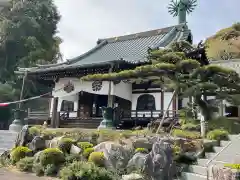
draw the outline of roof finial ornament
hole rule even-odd
[[[176,16],[178,16],[178,22],[179,24],[186,23],[186,16],[187,12],[188,14],[192,12],[193,12],[194,9],[197,5],[197,0],[171,0],[170,5],[169,3],[168,9],[169,13],[175,17]]]

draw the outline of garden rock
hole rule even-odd
[[[24,126],[23,127],[21,131],[20,131],[18,135],[15,143],[15,147],[22,146],[26,146],[30,141],[31,143],[32,137],[29,132],[29,127],[30,126],[26,125]]]
[[[134,139],[133,142],[133,146],[135,149],[138,148],[143,148],[148,149],[148,150],[152,148],[153,143],[149,142],[149,139],[147,138],[137,138],[139,139]]]
[[[127,170],[130,172],[134,171],[135,170],[144,169],[147,156],[147,154],[140,153],[136,153],[129,161],[127,166]]]
[[[170,143],[164,142],[165,141],[161,141],[153,144],[152,151],[148,154],[147,154],[144,168],[144,172],[146,173],[149,178],[150,176],[152,180],[172,180],[174,175],[174,171],[177,169],[174,166],[172,155],[173,154],[172,149]]]
[[[77,146],[73,145],[71,145],[70,152],[70,154],[80,154],[82,150],[82,149]]]
[[[131,156],[131,152],[130,151],[119,144],[114,142],[102,142],[94,147],[94,151],[97,152],[103,152],[106,159],[105,162],[105,166],[111,168],[117,169],[121,168],[125,168],[126,167]]]
[[[60,141],[65,137],[63,136],[59,136],[61,137],[56,137],[51,140],[50,140],[49,144],[49,148],[58,148]]]
[[[32,151],[36,152],[37,151],[42,150],[46,148],[46,144],[45,140],[41,137],[39,136],[35,136],[29,145],[29,147]]]
[[[134,173],[127,175],[123,175],[122,178],[122,180],[144,180],[143,176],[135,173]]]
[[[34,163],[39,163],[40,161],[40,156],[43,151],[41,151],[37,152],[34,156]]]

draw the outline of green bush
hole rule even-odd
[[[199,124],[187,123],[185,124],[184,124],[180,127],[184,130],[193,131],[200,131],[200,125]]]
[[[58,172],[59,168],[59,167],[53,164],[48,164],[44,170],[44,175],[47,176],[56,176]]]
[[[210,120],[209,122],[208,120],[208,130],[211,131],[217,129],[222,129],[227,131],[231,134],[239,134],[240,132],[240,122],[237,120],[232,118],[222,117],[218,117],[218,118]]]
[[[40,176],[44,174],[44,170],[41,164],[39,163],[34,163],[33,166],[32,171],[38,176]]]
[[[83,151],[83,155],[87,160],[89,156],[93,151],[94,153],[94,148],[87,148]]]
[[[68,165],[68,166],[63,168],[60,172],[60,177],[62,180],[77,179],[98,180],[113,180],[117,179],[112,173],[104,168],[97,167],[95,164],[87,162],[73,162],[73,163]]]
[[[20,146],[18,147],[17,147],[13,149],[12,150],[10,154],[10,156],[11,162],[15,164],[16,163],[21,159],[27,157],[25,156],[29,156],[32,151],[27,147]]]
[[[78,141],[77,146],[81,148],[82,150],[83,151],[88,148],[92,148],[93,146],[94,145],[88,142],[79,142]]]
[[[68,164],[73,163],[75,161],[84,161],[84,157],[83,159],[82,155],[76,154],[70,154],[66,156],[65,159],[65,163]]]
[[[207,134],[207,139],[214,140],[228,140],[228,135],[230,134],[226,131],[221,129],[216,129],[212,131],[209,131]]]
[[[37,136],[41,135],[41,133],[43,129],[43,127],[41,126],[32,126],[34,127],[30,127],[29,130],[29,134],[33,136]]]
[[[40,163],[44,169],[45,167],[46,169],[47,165],[52,164],[58,166],[62,164],[62,162],[63,164],[65,160],[64,153],[62,151],[57,148],[48,148],[46,149],[41,153],[39,159]]]
[[[135,153],[143,153],[147,154],[148,153],[148,149],[144,148],[136,148],[135,151]]]
[[[69,153],[72,145],[73,144],[76,142],[72,139],[70,138],[65,138],[61,139],[61,140],[58,146],[58,147],[61,151],[65,153]]]
[[[172,132],[172,135],[176,137],[180,137],[188,139],[200,139],[201,137],[200,133],[199,132],[191,131],[176,129],[175,128]]]
[[[27,172],[31,172],[33,167],[34,159],[34,157],[26,157],[24,158],[19,160],[16,165],[17,169],[19,169],[21,171]]]
[[[105,157],[103,152],[92,152],[89,156],[88,161],[91,162],[100,167],[103,167],[105,162]]]

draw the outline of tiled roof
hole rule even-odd
[[[97,64],[107,63],[115,61],[120,60],[120,59],[125,61],[134,62],[145,61],[148,54],[148,49],[151,48],[161,47],[165,47],[172,43],[172,42],[182,40],[186,40],[190,34],[190,30],[187,28],[186,24],[180,24],[180,25],[168,27],[166,28],[137,33],[129,35],[114,37],[106,39],[102,39],[98,40],[96,47],[85,53],[80,56],[70,60],[66,63],[64,63],[57,65],[45,65],[38,68],[31,69],[32,72],[49,71],[54,71],[56,70],[72,68]]]

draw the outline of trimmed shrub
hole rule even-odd
[[[184,130],[193,131],[200,131],[200,125],[199,124],[187,123],[185,124],[184,124],[180,127]]]
[[[209,131],[207,134],[207,139],[214,140],[219,140],[217,141],[224,140],[228,140],[228,135],[230,134],[226,131],[221,129],[216,129],[212,131]]]
[[[56,176],[58,172],[59,169],[60,168],[53,164],[48,164],[44,170],[44,175],[47,176]]]
[[[12,150],[10,154],[10,156],[11,162],[15,164],[16,163],[21,159],[26,158],[24,157],[29,156],[32,151],[27,147],[20,146],[18,147],[17,147],[13,149]]]
[[[29,130],[29,134],[33,136],[37,136],[41,135],[42,130],[43,132],[43,127],[41,126],[32,126],[34,127],[30,127]]]
[[[39,158],[40,162],[40,163],[44,169],[45,168],[47,167],[47,165],[52,164],[58,166],[62,164],[63,162],[64,164],[65,158],[63,152],[57,148],[48,148],[46,149],[41,153]]]
[[[148,149],[144,148],[136,148],[135,151],[135,153],[142,153],[147,154],[149,152]]]
[[[39,163],[34,163],[33,166],[32,170],[37,176],[41,176],[44,175],[44,170],[41,164]]]
[[[82,150],[83,151],[88,148],[92,148],[93,146],[94,145],[88,142],[79,142],[78,141],[77,146],[81,148]]]
[[[89,156],[93,151],[94,153],[94,148],[87,148],[83,151],[83,155],[87,160]]]
[[[172,135],[178,137],[180,137],[188,139],[200,139],[201,137],[200,133],[199,132],[191,131],[176,129],[175,128],[172,132]]]
[[[100,167],[103,167],[104,165],[105,160],[104,153],[102,152],[92,152],[89,156],[88,161],[91,162],[92,162],[96,165]]]
[[[65,159],[65,163],[68,164],[73,163],[75,161],[83,161],[84,159],[81,155],[77,154],[70,154],[66,156]]]
[[[240,132],[240,122],[237,120],[233,118],[223,117],[220,117],[213,119],[209,121],[208,122],[208,130],[211,131],[217,129],[222,129],[227,131],[231,134],[239,134]]]
[[[181,149],[180,146],[176,145],[173,146],[173,151],[174,157],[180,154],[181,153]]]
[[[76,142],[72,139],[70,138],[65,138],[61,139],[61,140],[58,146],[58,147],[61,151],[65,153],[69,153],[72,145],[73,144]]]
[[[33,167],[34,159],[34,157],[26,157],[24,158],[19,160],[16,165],[17,169],[19,169],[21,171],[27,172],[31,172]]]
[[[60,177],[62,180],[77,179],[98,180],[113,180],[117,179],[112,173],[104,168],[97,167],[95,164],[87,162],[73,162],[73,163],[64,168],[60,171]]]

